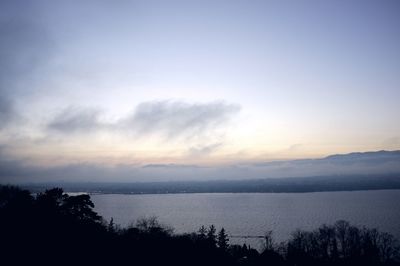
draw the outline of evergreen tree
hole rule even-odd
[[[214,225],[211,225],[208,230],[207,235],[207,239],[210,243],[212,246],[216,246],[216,229]]]
[[[218,239],[217,240],[219,248],[224,249],[222,250],[227,250],[228,246],[229,246],[228,241],[229,243],[228,235],[226,233],[224,228],[223,228],[219,231],[218,235]]]
[[[203,224],[199,229],[198,232],[198,236],[199,234],[200,239],[206,239],[207,230]]]
[[[107,228],[108,231],[114,233],[115,231],[115,224],[112,216],[111,218]]]

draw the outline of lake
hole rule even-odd
[[[223,226],[232,237],[230,243],[249,244],[255,248],[261,248],[261,239],[255,238],[246,238],[246,236],[262,236],[267,230],[273,230],[275,241],[287,240],[295,229],[314,229],[324,223],[331,224],[337,220],[343,219],[360,226],[375,227],[391,233],[400,240],[400,190],[378,190],[374,191],[326,192],[302,193],[209,193],[187,194],[157,194],[137,195],[115,194],[100,194],[91,196],[97,212],[108,220],[113,217],[115,223],[125,227],[139,218],[156,216],[161,223],[173,227],[176,233],[180,233],[197,231],[201,225],[207,226],[213,224],[219,229]]]

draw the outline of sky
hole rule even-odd
[[[20,168],[64,169],[73,166],[108,167],[121,169],[151,165],[189,165],[213,167],[279,160],[322,157],[332,154],[362,151],[400,149],[400,15],[400,4],[397,0],[333,1],[206,1],[19,1],[1,0],[0,6],[0,165],[13,165]]]

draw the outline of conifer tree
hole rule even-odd
[[[223,228],[219,231],[217,241],[219,248],[225,250],[227,249],[229,245],[228,244],[229,240],[224,228]]]
[[[216,229],[214,225],[211,225],[208,230],[207,235],[207,239],[210,243],[212,246],[216,246]]]

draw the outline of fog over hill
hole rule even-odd
[[[107,166],[96,164],[76,164],[54,167],[48,167],[30,166],[27,161],[10,159],[0,156],[0,183],[54,182],[153,182],[176,181],[197,181],[220,180],[243,180],[273,178],[329,176],[345,176],[352,175],[363,176],[396,175],[400,173],[400,151],[379,151],[375,152],[354,153],[328,156],[320,159],[308,159],[281,161],[241,163],[224,166],[209,166],[166,164],[132,165],[125,165]]]

